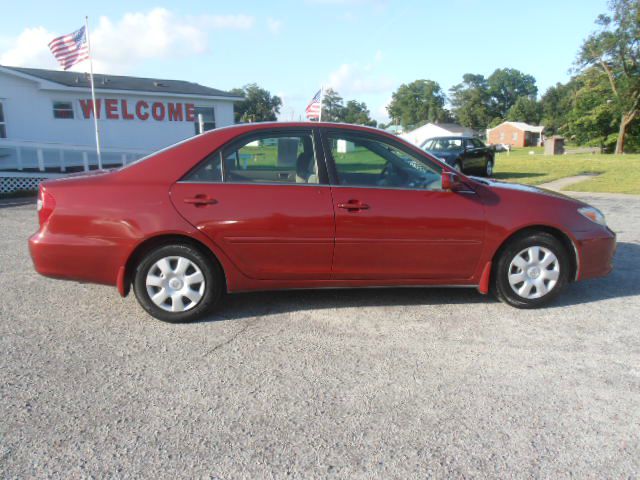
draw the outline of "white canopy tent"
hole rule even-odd
[[[420,147],[427,139],[437,137],[458,136],[469,137],[473,137],[475,133],[472,129],[455,124],[446,123],[440,124],[428,123],[414,130],[398,135],[402,138]]]

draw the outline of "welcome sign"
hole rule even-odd
[[[149,102],[142,100],[131,102],[125,99],[97,99],[95,105],[91,99],[79,100],[83,118],[89,119],[96,115],[98,119],[104,118],[112,120],[132,120],[136,119],[142,121],[154,120],[159,122],[166,121],[178,122],[182,121],[191,122],[195,122],[195,105],[190,103],[170,102]]]

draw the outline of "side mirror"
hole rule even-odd
[[[442,189],[454,192],[464,189],[465,185],[460,179],[460,178],[456,173],[448,171],[443,171],[442,174],[441,181],[442,185]]]

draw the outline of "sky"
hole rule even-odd
[[[59,69],[46,44],[57,35],[69,33],[83,25],[85,15],[89,15],[94,71],[102,73],[185,80],[224,90],[255,83],[284,99],[280,119],[300,119],[309,100],[321,86],[334,88],[345,100],[353,99],[366,102],[372,117],[379,121],[388,121],[386,109],[392,94],[401,84],[420,79],[435,80],[446,93],[466,73],[489,75],[497,68],[514,68],[535,76],[540,94],[555,83],[567,81],[578,50],[584,38],[596,28],[594,22],[598,14],[607,12],[607,0],[539,0],[532,2],[497,0],[273,0],[269,2],[251,1],[186,0],[161,3],[157,0],[90,2],[49,0],[16,2],[0,16],[0,65]],[[74,71],[88,71],[88,61],[73,67]]]

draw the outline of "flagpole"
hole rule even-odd
[[[323,86],[321,85],[320,93],[319,112],[318,122],[321,122],[322,120],[322,112],[323,94]]]
[[[85,16],[85,26],[86,30],[88,51],[89,55],[90,69],[90,79],[91,91],[93,106],[93,111],[95,131],[96,145],[97,156],[98,162],[98,168],[102,170],[102,164],[101,151],[99,131],[98,122],[98,113],[97,109],[94,82],[91,47],[88,19],[88,16]]]

